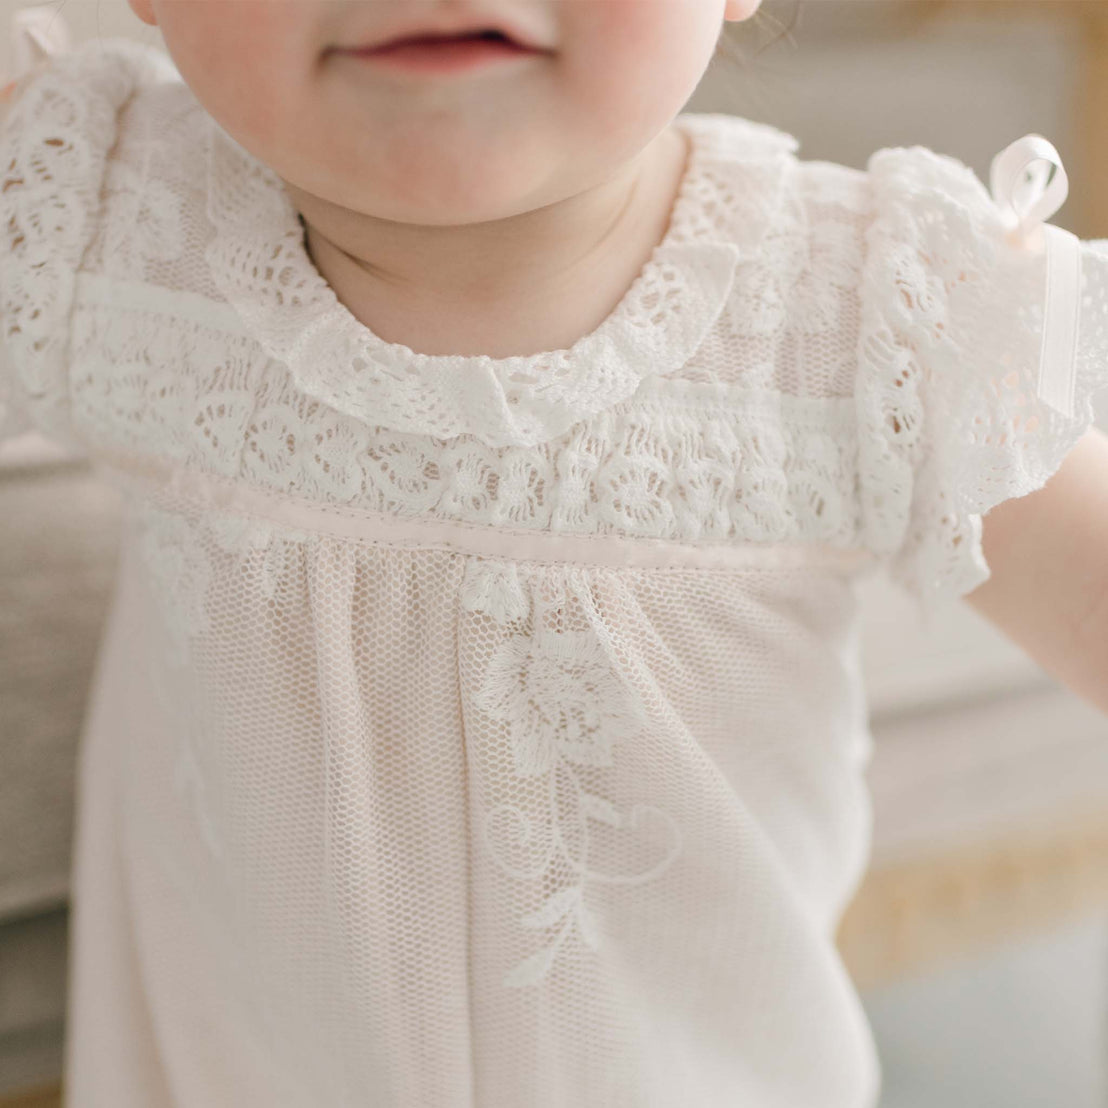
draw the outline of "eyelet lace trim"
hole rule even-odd
[[[498,359],[482,356],[424,355],[379,338],[342,304],[309,257],[299,216],[278,175],[233,140],[213,119],[207,127],[208,213],[215,235],[205,252],[214,282],[270,356],[285,365],[302,392],[352,417],[392,430],[447,439],[466,434],[494,446],[531,446],[554,438],[577,423],[631,396],[644,376],[674,373],[692,356],[725,306],[737,263],[756,251],[780,199],[775,183],[797,144],[793,136],[731,116],[679,116],[676,122],[690,134],[691,154],[665,237],[622,300],[599,327],[566,350]],[[735,187],[735,172],[712,174],[712,162],[738,163],[749,187]]]

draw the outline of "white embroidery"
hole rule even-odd
[[[613,743],[635,733],[638,723],[628,706],[618,678],[613,674],[602,649],[591,633],[542,630],[533,635],[516,635],[500,646],[492,656],[476,703],[494,718],[511,725],[516,772],[522,776],[546,775],[560,759],[583,765],[611,766]]]
[[[682,836],[670,816],[651,806],[635,805],[627,818],[604,798],[586,789],[574,767],[613,768],[618,745],[641,734],[647,720],[639,704],[616,671],[594,629],[563,631],[549,623],[545,613],[566,610],[565,593],[544,579],[534,602],[530,633],[512,633],[493,652],[473,702],[493,720],[503,724],[510,737],[515,775],[524,778],[547,778],[542,827],[517,804],[508,801],[492,808],[484,821],[484,840],[496,864],[510,876],[530,881],[544,874],[556,853],[578,876],[575,882],[552,893],[538,909],[518,920],[525,928],[544,929],[561,925],[551,942],[515,965],[502,980],[506,988],[534,985],[545,979],[562,944],[573,929],[591,950],[600,946],[599,922],[584,900],[588,882],[636,885],[656,879],[672,864],[681,850]],[[668,825],[672,842],[665,856],[645,873],[612,875],[589,867],[589,818],[617,829],[636,831],[648,812]],[[471,610],[520,620],[519,581],[513,567],[508,571],[483,567],[468,578]],[[579,860],[571,856],[561,825],[559,785],[570,791],[576,822],[583,827]],[[543,858],[523,868],[513,859],[520,845],[543,846]]]
[[[511,563],[480,559],[471,559],[467,564],[460,595],[462,606],[468,611],[485,613],[502,625],[526,619],[530,612],[530,598],[520,581],[517,567]]]

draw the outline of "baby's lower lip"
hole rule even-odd
[[[503,40],[496,40],[473,37],[409,40],[369,50],[341,52],[383,68],[424,73],[449,73],[465,71],[510,60],[537,56],[540,52]]]

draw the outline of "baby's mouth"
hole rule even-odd
[[[394,68],[428,72],[472,69],[500,61],[539,55],[543,52],[517,42],[501,32],[491,30],[481,32],[452,35],[420,35],[395,39],[376,47],[345,51],[340,51],[355,57]]]

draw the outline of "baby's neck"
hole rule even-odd
[[[301,207],[307,231],[307,245],[314,264],[353,315],[385,341],[404,344],[421,354],[487,355],[498,358],[566,348],[597,327],[616,306],[665,234],[688,152],[683,134],[672,125],[651,143],[625,174],[581,196],[506,220],[447,228],[383,222],[373,251],[351,254],[318,229]]]

